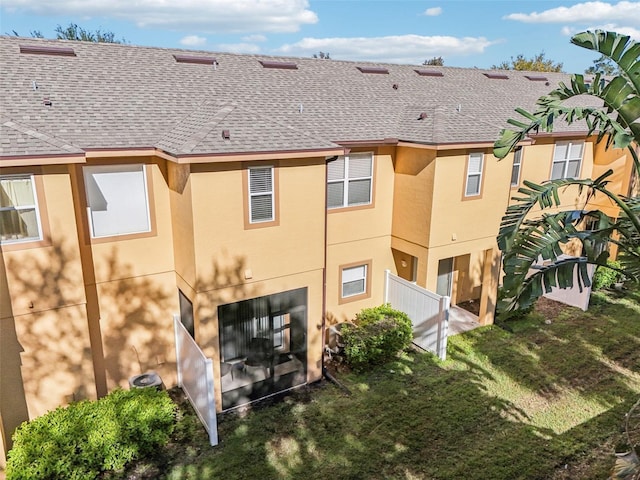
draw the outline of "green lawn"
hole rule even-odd
[[[155,457],[140,463],[123,477],[127,478],[212,479],[589,479],[606,479],[613,462],[613,450],[621,444],[624,415],[640,395],[640,289],[619,294],[595,294],[588,313],[566,307],[546,325],[547,314],[536,312],[524,320],[509,325],[511,332],[498,327],[487,327],[449,338],[448,359],[442,363],[429,354],[407,353],[397,361],[365,374],[339,374],[339,380],[353,392],[348,396],[329,382],[305,389],[281,401],[245,413],[219,416],[220,446],[210,449],[203,430],[184,406],[173,443]]]

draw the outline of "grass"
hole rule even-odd
[[[407,353],[396,361],[364,374],[344,373],[338,377],[352,392],[350,396],[328,382],[308,387],[283,400],[245,412],[219,416],[220,446],[211,449],[203,430],[188,407],[183,403],[173,442],[153,458],[143,460],[127,472],[106,478],[229,479],[494,479],[606,479],[613,464],[613,451],[621,447],[624,415],[640,395],[640,289],[619,293],[595,293],[589,312],[563,307],[549,325],[547,314],[538,311],[504,329],[492,326],[449,338],[448,359],[442,363],[429,354]]]

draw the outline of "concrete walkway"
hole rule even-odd
[[[478,322],[478,317],[472,313],[455,305],[450,307],[449,316],[448,334],[451,335],[462,333],[476,328],[481,326]]]

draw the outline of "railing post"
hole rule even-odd
[[[179,387],[182,388],[183,386],[182,382],[181,359],[181,340],[179,328],[180,317],[176,314],[173,315],[174,325],[175,338],[176,358],[177,382]]]
[[[390,270],[386,269],[388,270],[385,270],[385,275],[384,294],[384,304],[389,303],[389,288]]]
[[[208,398],[208,409],[209,437],[211,446],[216,446],[218,443],[217,421],[214,397],[214,387],[213,370],[212,359],[206,358],[205,362],[207,391],[208,393],[207,400]]]

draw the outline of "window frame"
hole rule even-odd
[[[278,226],[280,221],[279,200],[279,161],[267,163],[261,162],[258,163],[254,162],[244,164],[242,171],[243,204],[244,210],[244,229],[253,229]],[[251,200],[252,194],[250,188],[250,178],[252,169],[271,169],[272,183],[271,187],[272,209],[272,220],[254,221],[251,220]],[[258,192],[253,196],[264,195],[264,192]]]
[[[371,283],[372,259],[369,260],[356,262],[345,264],[339,266],[339,290],[338,294],[339,300],[338,304],[342,304],[357,301],[371,297]],[[344,296],[344,271],[351,270],[362,267],[365,267],[364,282],[364,291],[355,294]]]
[[[0,240],[0,248],[4,251],[9,251],[26,249],[47,246],[51,244],[49,230],[48,216],[46,206],[44,199],[44,186],[42,178],[42,174],[40,170],[18,168],[8,168],[6,173],[0,174],[0,180],[11,177],[16,178],[29,178],[31,182],[31,186],[35,204],[27,206],[21,206],[20,209],[34,209],[36,214],[36,219],[38,231],[38,238],[31,237],[24,239]],[[1,209],[7,211],[12,209],[10,206]]]
[[[339,156],[327,162],[327,177],[326,181],[327,211],[329,212],[351,210],[367,208],[371,208],[375,206],[374,197],[375,199],[375,155],[373,151],[366,151],[364,152],[353,152],[349,154]],[[369,198],[368,202],[349,204],[349,183],[352,182],[365,180],[370,179]],[[371,162],[371,170],[369,176],[349,177],[349,162],[351,156],[363,156],[369,155]],[[328,194],[329,184],[337,184],[343,182],[342,195],[342,205],[329,206],[329,196]],[[329,162],[344,158],[344,169],[343,176],[339,179],[329,180]]]
[[[514,153],[510,183],[511,188],[516,188],[520,185],[521,181],[523,158],[523,147],[517,147],[514,151]],[[517,166],[517,171],[516,182],[513,181],[514,173]]]
[[[85,233],[89,243],[96,244],[124,240],[149,237],[157,235],[155,214],[155,203],[154,201],[152,164],[132,162],[132,163],[105,164],[101,163],[97,164],[86,164],[78,166],[77,174],[79,187],[81,191],[84,210]],[[130,167],[136,165],[141,167],[143,175],[145,189],[148,230],[137,232],[118,233],[106,235],[94,236],[93,221],[91,215],[91,207],[89,203],[86,181],[85,170],[89,169],[112,169],[116,172],[118,167]]]
[[[470,152],[467,156],[466,161],[465,176],[465,180],[463,194],[463,200],[482,198],[483,190],[484,173],[485,163],[485,152]],[[469,184],[469,180],[471,176],[479,176],[477,193],[468,193]],[[480,156],[480,168],[478,172],[470,172],[471,162],[471,158],[478,155]]]
[[[583,140],[564,140],[555,142],[554,147],[549,178],[551,180],[574,178],[578,179],[581,178],[581,173],[583,164],[586,142]],[[568,177],[567,172],[570,162],[574,161],[579,160],[577,171],[577,177]],[[581,144],[581,154],[579,159],[570,157],[572,146],[577,144]],[[564,158],[559,160],[555,157],[558,149],[558,145],[567,145],[566,153]],[[562,175],[559,177],[553,178],[554,165],[564,163]]]

